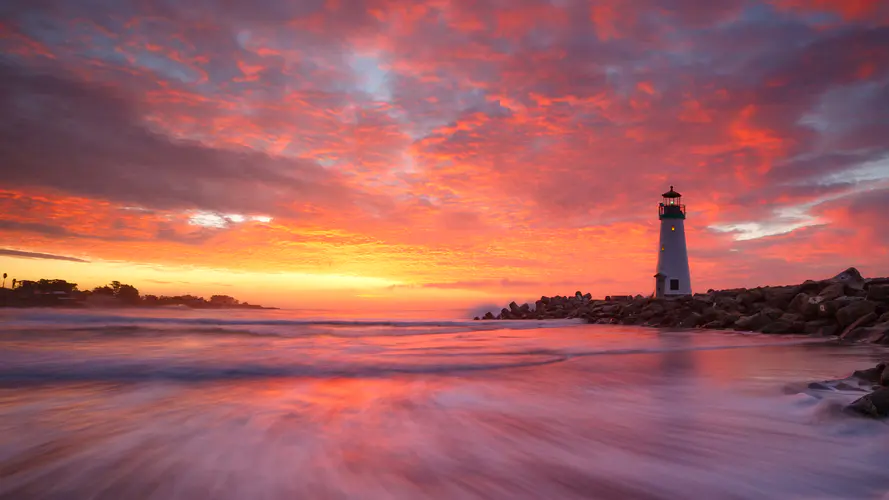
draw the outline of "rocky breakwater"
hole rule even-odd
[[[593,300],[590,294],[577,293],[573,296],[542,297],[533,305],[512,303],[497,314],[489,312],[481,319],[534,319],[583,318],[590,322],[658,327],[725,329],[773,334],[808,334],[839,337],[844,340],[889,344],[889,278],[864,279],[856,268],[850,268],[829,279],[816,281],[811,280],[795,285],[719,290],[710,290],[706,293],[667,299],[637,296],[608,297],[603,300]]]

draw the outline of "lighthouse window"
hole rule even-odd
[[[675,290],[673,291],[679,290],[679,280],[677,279],[671,279],[670,282],[670,290]]]
[[[675,231],[675,226],[671,226],[671,231]]]
[[[661,251],[664,251],[665,249],[662,245]]]

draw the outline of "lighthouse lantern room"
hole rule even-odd
[[[662,195],[663,199],[659,206],[660,233],[657,272],[655,276],[655,298],[663,298],[671,296],[691,295],[691,288],[690,275],[684,226],[686,215],[685,205],[681,204],[681,195],[670,186],[670,190]]]

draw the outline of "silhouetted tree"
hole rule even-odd
[[[3,277],[2,288],[5,288],[5,281],[7,277],[7,273],[3,273]]]
[[[140,300],[140,295],[138,290],[133,286],[125,284],[121,284],[118,282],[112,282],[117,284],[115,292],[115,296],[121,301],[128,304],[137,304]]]

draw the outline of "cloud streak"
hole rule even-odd
[[[42,259],[63,261],[84,263],[88,263],[89,261],[73,257],[24,251],[0,248],[0,255],[10,257],[34,259]]]

